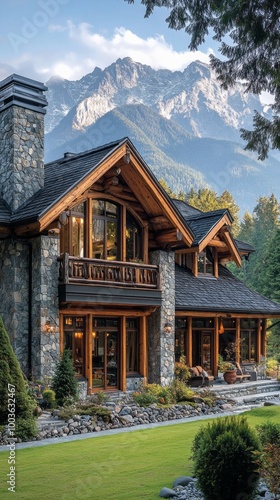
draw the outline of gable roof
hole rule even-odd
[[[188,225],[192,230],[194,234],[194,238],[192,246],[196,246],[200,244],[226,215],[231,223],[233,220],[230,212],[226,209],[219,209],[214,211],[204,212],[193,207],[181,200],[177,200],[173,200],[173,201],[180,211]]]
[[[50,209],[58,201],[70,191],[78,183],[91,172],[95,170],[100,164],[104,160],[126,140],[122,139],[91,150],[84,153],[78,154],[71,157],[67,156],[58,160],[49,163],[45,165],[45,176],[44,187],[37,192],[25,205],[20,207],[17,211],[11,218],[11,222],[17,223],[24,222],[36,221]]]
[[[233,275],[226,267],[219,265],[219,278],[195,277],[187,268],[176,265],[175,272],[175,304],[176,310],[211,312],[217,312],[255,314],[262,314],[269,317],[274,316],[280,316],[280,304],[273,302],[250,289]]]
[[[145,162],[129,139],[127,137],[79,154],[66,153],[63,158],[49,163],[45,165],[45,172],[44,187],[37,192],[33,197],[24,204],[10,217],[10,221],[17,229],[17,234],[24,234],[25,227],[27,231],[39,232],[43,230],[64,210],[71,206],[103,175],[119,161],[124,159],[128,151],[131,159],[125,162],[125,167],[122,171],[122,176],[134,193],[138,197],[147,213],[151,217],[163,214],[173,225],[175,229],[181,232],[184,243],[190,246],[193,239],[192,231],[186,223],[180,212],[169,197]],[[136,176],[136,182],[130,178],[131,174]],[[3,210],[3,218],[5,214]]]

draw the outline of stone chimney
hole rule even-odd
[[[42,83],[14,74],[0,82],[0,195],[10,208],[14,212],[44,186],[44,115],[46,111],[47,101],[43,93],[47,88]]]

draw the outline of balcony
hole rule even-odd
[[[60,264],[59,269],[59,279],[60,283],[75,283],[79,282],[96,283],[100,283],[118,286],[127,286],[151,288],[159,289],[159,275],[157,266],[130,262],[130,263],[97,259],[92,259],[76,257],[71,257],[66,252],[63,256],[58,258]]]
[[[157,266],[140,263],[113,261],[75,257],[70,256],[66,253],[58,258],[59,264],[59,276],[60,302],[75,302],[98,303],[104,303],[134,305],[160,305],[161,300],[160,281],[159,271]]]

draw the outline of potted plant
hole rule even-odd
[[[223,373],[223,377],[226,382],[226,383],[231,384],[235,383],[237,378],[236,367],[231,360],[223,360],[222,356],[220,354],[219,356],[218,363],[218,367],[219,371]]]

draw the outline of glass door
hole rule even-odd
[[[92,339],[92,385],[93,389],[104,389],[117,388],[118,386],[119,372],[119,323],[118,319],[110,318],[93,318]]]
[[[85,376],[85,317],[64,316],[64,348],[69,349],[72,355],[74,367],[76,372],[78,376]]]

